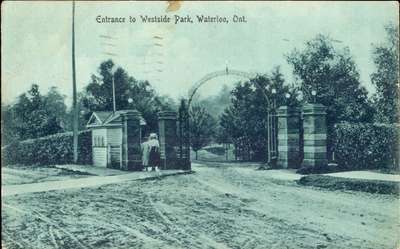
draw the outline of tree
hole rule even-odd
[[[198,105],[194,105],[190,111],[190,140],[191,146],[193,150],[196,154],[196,161],[198,158],[198,150],[207,145],[212,141],[212,138],[215,133],[216,121],[208,112],[203,106]]]
[[[331,139],[333,132],[334,124],[342,121],[355,122],[371,122],[373,118],[373,110],[367,95],[367,90],[360,85],[358,69],[347,47],[339,50],[334,47],[332,39],[326,36],[321,35],[317,35],[317,37],[306,43],[306,48],[300,51],[296,49],[287,56],[287,61],[293,68],[293,72],[296,78],[300,83],[300,89],[306,93],[316,90],[317,94],[315,98],[317,103],[321,103],[327,107],[328,153],[331,149]],[[305,100],[309,102],[314,98],[309,94],[305,94]]]
[[[381,122],[392,123],[399,122],[399,104],[400,106],[399,97],[399,27],[394,24],[390,24],[385,27],[387,37],[385,43],[374,46],[373,55],[373,59],[376,66],[376,71],[371,76],[371,80],[376,88],[376,92],[373,97],[374,101],[374,105],[377,111],[376,116],[376,121]]]
[[[248,81],[242,83],[238,83],[236,87],[232,90],[231,104],[220,117],[220,125],[222,128],[221,135],[223,140],[228,140],[233,142],[237,152],[242,159],[253,160],[265,160],[267,153],[267,125],[266,127],[267,114],[271,104],[275,102],[277,107],[289,104],[296,105],[295,98],[286,99],[284,95],[292,90],[288,86],[284,84],[284,80],[279,67],[276,67],[270,74],[262,75],[256,77]],[[276,93],[272,94],[272,89],[275,89]]]
[[[214,118],[218,118],[223,112],[226,107],[230,104],[231,90],[233,90],[226,85],[223,85],[221,89],[216,95],[212,95],[205,98],[200,99],[200,94],[196,92],[197,98],[193,99],[192,103],[197,103],[205,107]]]
[[[83,101],[85,107],[93,111],[109,111],[113,110],[113,99],[112,80],[114,76],[114,78],[116,101],[117,110],[121,110],[125,108],[128,104],[127,100],[129,97],[129,91],[130,85],[137,81],[133,77],[129,77],[125,70],[119,67],[112,74],[112,70],[115,66],[112,60],[108,60],[101,63],[98,70],[99,75],[92,74],[91,78],[91,82],[87,86],[85,90],[87,94],[82,101]]]
[[[66,121],[66,106],[64,102],[64,96],[60,95],[55,87],[51,88],[49,92],[45,95],[41,95],[37,84],[33,84],[28,92],[20,95],[17,102],[13,105],[7,106],[2,110],[3,128],[7,131],[4,136],[6,143],[32,138],[36,138],[64,131],[63,125]]]
[[[237,123],[237,115],[234,114],[235,109],[231,106],[227,106],[219,118],[219,126],[217,131],[216,140],[218,143],[225,144],[229,144],[233,143],[237,149],[238,143],[237,138],[241,136],[238,133],[239,129],[237,124],[235,124],[235,120]],[[236,157],[237,159],[237,153],[235,153]]]
[[[365,88],[360,85],[358,70],[348,48],[346,47],[340,50],[336,49],[333,45],[332,39],[326,36],[318,35],[316,38],[306,43],[306,48],[301,51],[295,49],[292,53],[287,56],[287,61],[293,68],[293,72],[296,78],[301,84],[300,89],[309,94],[313,90],[317,91],[316,102],[323,104],[328,108],[328,123],[331,124],[342,121],[357,122],[364,122],[372,120],[370,103],[368,101],[367,92]],[[305,95],[306,100],[310,102],[313,96]]]
[[[19,137],[16,131],[16,122],[14,122],[14,116],[12,108],[12,106],[3,104],[2,102],[1,113],[1,120],[2,142],[2,146],[19,140]]]
[[[67,107],[65,103],[65,100],[66,96],[59,93],[57,87],[52,86],[46,96],[43,96],[43,104],[44,104],[47,115],[51,116],[52,122],[51,120],[53,126],[56,125],[58,126],[57,130],[62,130],[60,129],[66,130],[67,128],[68,122]]]
[[[157,113],[162,110],[175,110],[176,108],[175,104],[172,99],[166,96],[161,96],[157,94],[148,81],[139,81],[129,75],[123,68],[118,67],[113,75],[111,69],[115,66],[112,60],[108,60],[101,63],[99,67],[99,75],[92,75],[91,80],[81,98],[82,108],[88,111],[84,117],[87,121],[93,111],[113,111],[112,88],[112,76],[114,78],[116,101],[116,106],[117,110],[136,109],[140,112],[147,123],[147,128],[144,132],[156,131],[158,128]],[[133,99],[132,103],[127,102],[129,98]]]
[[[225,109],[230,105],[231,101],[231,88],[226,85],[223,85],[220,91],[216,95],[212,95],[202,99],[200,93],[197,92],[192,101],[192,103],[200,105],[204,107],[215,120],[218,120],[223,113]],[[228,144],[232,143],[229,135],[224,128],[220,126],[220,122],[217,122],[217,125],[215,129],[214,139],[217,143],[222,144]]]

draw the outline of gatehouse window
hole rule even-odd
[[[93,139],[94,137],[93,146],[96,147],[104,147],[105,145],[104,137],[102,136],[94,136]]]

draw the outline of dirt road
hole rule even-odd
[[[123,170],[124,174],[108,176],[94,176],[83,178],[75,179],[75,175],[71,175],[74,177],[71,179],[66,179],[57,181],[53,179],[36,183],[29,183],[13,185],[6,185],[2,186],[2,196],[6,196],[29,193],[42,192],[57,190],[61,190],[77,188],[84,188],[93,187],[115,183],[115,184],[124,182],[125,181],[142,180],[140,179],[155,178],[153,177],[159,178],[164,176],[182,174],[187,173],[191,173],[181,170],[161,170],[163,171],[149,172],[128,172]],[[48,178],[44,178],[47,180]]]
[[[90,188],[72,189],[3,197],[2,220],[2,244],[9,248],[185,248],[333,248],[394,249],[399,239],[399,202],[397,197],[356,192],[343,192],[322,190],[299,186],[292,180],[279,179],[268,177],[268,171],[256,171],[254,167],[216,167],[196,166],[194,174],[174,176],[161,179],[126,182]]]

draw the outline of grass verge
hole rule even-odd
[[[330,190],[346,190],[359,191],[371,193],[386,194],[399,195],[400,184],[399,182],[391,181],[374,180],[358,179],[338,177],[322,175],[307,175],[309,176],[304,176],[297,181],[298,184],[306,186],[311,186],[323,188],[326,188]]]

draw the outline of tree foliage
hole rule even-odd
[[[38,84],[33,84],[27,92],[20,95],[17,101],[14,105],[5,106],[2,109],[3,130],[5,131],[3,134],[3,145],[18,140],[22,140],[32,138],[36,138],[47,135],[53,134],[64,131],[67,114],[67,108],[64,102],[65,97],[59,93],[56,87],[52,87],[46,95],[41,95]]]
[[[297,80],[300,80],[300,88],[305,94],[304,96],[306,101],[311,102],[313,97],[309,94],[314,89],[317,93],[315,97],[317,102],[327,106],[327,121],[329,125],[342,121],[357,122],[366,122],[372,120],[372,113],[366,89],[360,85],[359,74],[358,70],[348,48],[336,49],[333,45],[332,39],[326,36],[319,35],[312,40],[307,42],[305,48],[300,51],[296,49],[287,56],[287,61],[293,68],[293,72]]]
[[[38,138],[15,142],[2,147],[2,159],[5,164],[18,164],[31,165],[38,164],[43,165],[60,164],[73,163],[73,136],[72,132],[64,132]],[[92,138],[90,130],[80,131],[78,135],[79,163],[82,164],[92,164]]]
[[[205,107],[198,105],[193,105],[189,112],[190,121],[190,140],[191,146],[193,150],[196,154],[196,160],[197,158],[197,151],[211,142],[215,133],[215,129],[217,124],[215,120],[206,109]]]
[[[138,81],[127,73],[123,68],[118,67],[113,74],[112,70],[115,66],[112,60],[108,60],[101,63],[98,70],[98,75],[92,75],[91,80],[81,98],[82,108],[88,112],[85,116],[85,120],[88,120],[92,111],[113,111],[112,85],[113,77],[114,79],[116,102],[116,110],[136,109],[140,112],[148,124],[146,133],[158,130],[157,113],[162,110],[167,110],[176,109],[174,101],[170,98],[166,96],[160,96],[152,87],[148,81]],[[131,103],[127,102],[129,98],[133,99]]]
[[[360,85],[359,74],[358,70],[348,48],[337,49],[333,44],[333,40],[327,36],[317,35],[315,38],[307,42],[304,49],[300,51],[296,49],[287,56],[287,61],[293,68],[293,72],[296,78],[300,83],[300,88],[304,93],[304,100],[312,103],[314,97],[316,102],[325,105],[327,109],[328,156],[331,157],[332,147],[333,142],[332,137],[335,124],[343,121],[352,122],[371,122],[373,119],[374,110],[370,101],[368,98],[366,89]],[[316,97],[311,96],[312,89],[316,91]]]
[[[193,103],[199,105],[203,106],[215,120],[218,120],[225,110],[231,103],[231,95],[232,87],[228,87],[227,85],[223,85],[220,91],[216,95],[212,95],[201,99],[201,95],[197,92],[193,99]],[[229,135],[225,133],[225,129],[220,126],[220,122],[217,122],[217,125],[215,129],[214,140],[218,143],[223,144],[223,143],[227,144],[232,142]]]
[[[275,104],[275,107],[288,104],[295,105],[296,99],[292,97],[288,99],[285,98],[285,94],[292,91],[284,82],[283,76],[278,66],[270,75],[262,75],[245,82],[239,83],[232,91],[231,104],[220,117],[220,125],[222,129],[219,133],[220,140],[231,141],[234,143],[237,152],[242,159],[251,160],[265,160],[267,153],[267,130],[266,123],[268,110]],[[274,88],[277,93],[272,93]]]
[[[199,98],[201,97],[199,93],[196,93],[197,98],[194,98],[193,102],[205,107],[214,118],[217,119],[223,112],[226,107],[229,106],[230,102],[231,93],[232,87],[228,87],[227,85],[223,85],[219,92],[218,91],[216,95],[212,95],[205,98]]]
[[[350,123],[344,122],[337,125],[335,129],[335,137],[334,141],[336,161],[342,169],[351,170],[379,169],[400,170],[399,165],[399,157],[400,157],[398,144],[400,140],[400,134],[398,125],[396,124]]]
[[[371,80],[376,88],[376,93],[373,97],[376,110],[377,110],[376,121],[380,122],[391,123],[399,122],[399,96],[400,98],[399,91],[399,26],[392,24],[390,24],[385,27],[387,36],[384,44],[375,45],[373,53],[373,59],[376,66],[376,71],[371,76]]]

